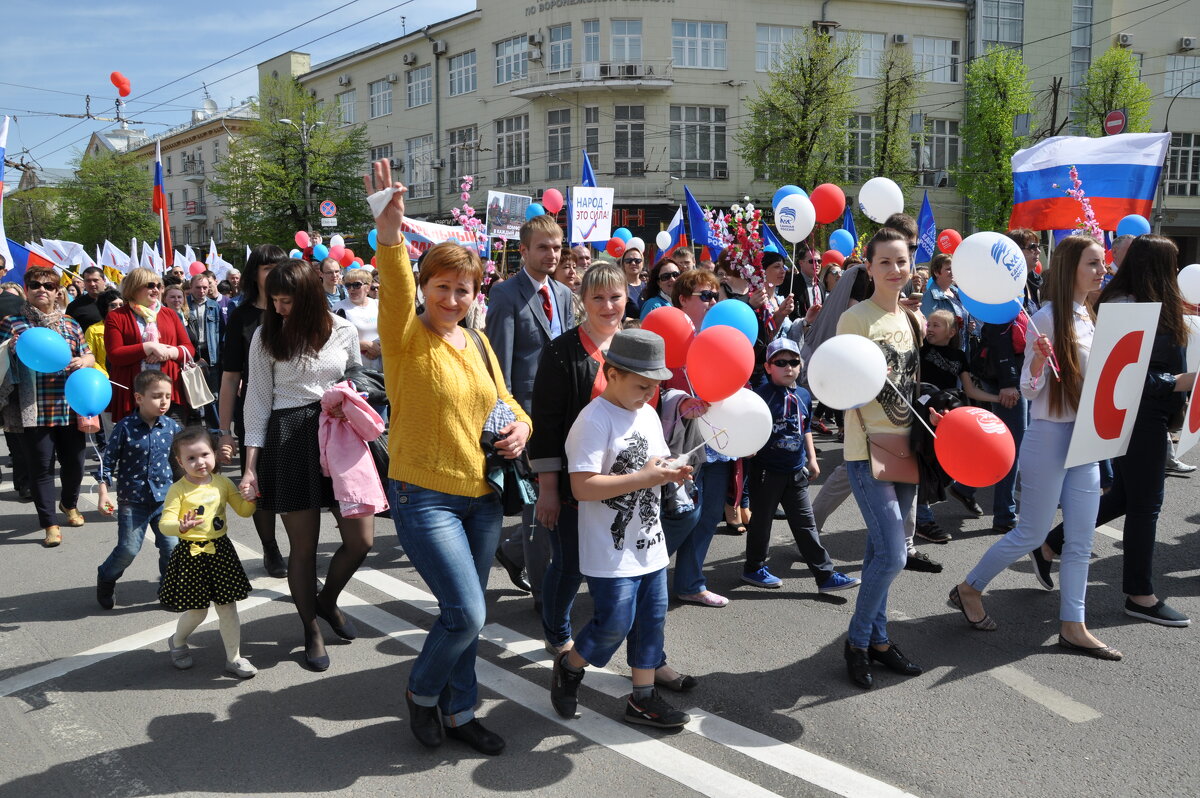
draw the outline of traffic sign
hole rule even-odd
[[[1106,135],[1116,135],[1124,132],[1127,124],[1127,116],[1125,110],[1119,109],[1108,112],[1105,117],[1103,123],[1103,128]]]
[[[337,205],[331,200],[325,200],[320,203],[319,210],[320,214],[324,217],[329,218],[335,217],[337,212]]]
[[[327,217],[320,220],[320,226],[323,228],[331,228],[337,226],[337,217]]]

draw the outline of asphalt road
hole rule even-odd
[[[214,614],[192,639],[196,666],[186,673],[172,669],[164,642],[176,618],[156,604],[156,551],[148,544],[118,586],[116,610],[102,611],[94,599],[95,568],[115,543],[115,521],[102,518],[83,500],[87,526],[65,530],[61,548],[45,550],[31,503],[18,503],[5,467],[0,495],[0,798],[225,794],[450,795],[525,793],[542,795],[741,796],[899,795],[954,796],[1196,795],[1200,741],[1196,629],[1168,629],[1138,622],[1122,614],[1120,540],[1097,534],[1088,603],[1089,624],[1103,640],[1127,654],[1120,664],[1094,661],[1056,648],[1058,594],[1041,590],[1024,561],[998,577],[985,600],[1001,630],[991,634],[971,631],[944,598],[992,541],[987,519],[969,519],[957,504],[939,505],[935,513],[956,539],[922,549],[947,566],[943,574],[902,573],[891,590],[892,637],[927,672],[914,679],[878,673],[876,689],[863,693],[846,679],[841,651],[854,593],[820,597],[782,522],[776,522],[772,569],[786,581],[775,592],[739,585],[743,540],[718,535],[708,558],[709,587],[733,599],[724,610],[672,604],[666,631],[671,664],[702,679],[699,687],[677,703],[693,712],[693,724],[675,734],[628,725],[619,720],[628,683],[622,651],[606,673],[590,671],[581,692],[582,717],[562,722],[549,706],[549,666],[530,599],[514,590],[498,567],[491,578],[489,624],[480,647],[481,717],[508,741],[506,753],[489,759],[450,740],[435,752],[420,748],[408,731],[403,692],[411,661],[431,620],[432,598],[399,548],[389,522],[378,522],[375,548],[342,602],[362,632],[354,643],[330,642],[331,669],[319,675],[300,666],[301,632],[283,581],[265,576],[250,522],[234,517],[231,528],[256,591],[241,607],[243,652],[261,671],[248,682],[225,676]],[[1169,477],[1157,552],[1158,592],[1187,614],[1200,617],[1198,477]],[[833,515],[823,538],[839,569],[857,575],[865,535],[852,501]],[[337,544],[331,518],[322,531],[322,569]],[[825,473],[840,459],[839,445],[821,438]],[[584,595],[577,604],[577,620],[586,621],[591,605]]]

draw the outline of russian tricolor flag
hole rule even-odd
[[[159,251],[164,260],[166,269],[173,265],[173,252],[171,239],[167,204],[163,180],[163,172],[160,142],[156,142],[154,182],[152,200],[152,209],[158,217],[160,225]]]
[[[1080,203],[1065,193],[1071,187],[1070,166],[1076,166],[1085,193],[1101,226],[1107,230],[1115,230],[1121,218],[1132,213],[1149,218],[1170,141],[1170,133],[1143,134],[1122,134],[1099,138],[1077,137],[1053,137],[1027,149],[1020,150],[1012,156],[1014,201],[1009,229],[1026,228],[1037,230],[1074,229],[1084,214]]]
[[[9,123],[9,116],[3,116],[0,120],[0,254],[3,258],[8,268],[15,268],[14,256],[4,232],[3,221],[3,198],[5,154]],[[22,282],[24,271],[22,267],[20,275],[10,278],[18,282]]]
[[[666,230],[671,236],[671,242],[663,254],[669,254],[674,251],[677,247],[683,246],[687,246],[687,239],[685,233],[685,228],[682,207],[680,205]]]

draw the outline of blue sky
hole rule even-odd
[[[291,49],[309,52],[314,64],[476,8],[476,0],[269,0],[210,0],[188,4],[130,0],[18,2],[4,14],[7,36],[0,48],[0,113],[12,116],[6,154],[10,160],[30,159],[47,168],[66,167],[93,132],[111,127],[114,123],[64,118],[47,114],[83,114],[86,95],[92,95],[91,110],[95,116],[112,117],[117,93],[108,76],[120,70],[133,84],[125,114],[152,135],[187,120],[204,98],[201,82],[206,82],[211,96],[222,109],[257,93],[256,64]]]

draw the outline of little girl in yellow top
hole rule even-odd
[[[215,473],[216,459],[210,434],[202,428],[193,427],[176,434],[172,444],[172,456],[184,470],[186,476],[171,486],[164,502],[159,528],[163,534],[182,538],[169,562],[159,590],[159,600],[167,609],[182,613],[175,632],[168,640],[171,661],[180,670],[191,668],[193,663],[187,644],[188,637],[205,620],[210,601],[215,604],[226,655],[225,671],[240,678],[252,678],[258,671],[240,652],[240,628],[235,602],[248,597],[250,585],[233,545],[226,536],[225,508],[228,502],[244,518],[255,511],[255,503],[244,499],[229,479]]]

